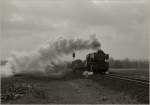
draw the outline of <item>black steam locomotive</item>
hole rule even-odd
[[[104,53],[102,50],[98,50],[97,52],[91,53],[86,56],[86,58],[85,67],[87,71],[91,71],[95,73],[106,73],[108,71],[109,67],[109,61],[108,63],[109,59],[109,55]]]
[[[109,61],[109,55],[104,53],[102,50],[98,50],[97,52],[89,53],[86,57],[86,59],[83,63],[82,61],[78,59],[72,62],[73,66],[72,66],[74,71],[81,70],[85,70],[90,72],[99,73],[105,73],[107,72],[109,68],[109,64],[108,59]]]

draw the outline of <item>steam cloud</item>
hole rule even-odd
[[[46,44],[47,45],[42,46],[38,49],[33,52],[27,53],[16,53],[12,55],[8,62],[5,66],[1,67],[1,75],[2,77],[11,76],[15,74],[24,73],[28,73],[32,74],[37,73],[45,75],[47,75],[48,72],[56,70],[55,69],[55,65],[65,65],[63,64],[65,60],[66,59],[61,59],[63,55],[67,55],[71,53],[75,50],[83,50],[90,49],[95,50],[99,48],[101,46],[95,35],[92,35],[88,40],[82,39],[71,39],[59,38],[55,41],[53,42],[51,41]],[[48,68],[48,69],[45,68],[49,67]]]

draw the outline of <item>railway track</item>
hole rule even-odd
[[[149,85],[150,85],[148,80],[145,80],[134,78],[129,77],[116,74],[110,74],[112,73],[105,75],[106,77],[111,78],[117,78],[118,79],[127,81],[137,83],[143,85],[145,87],[149,87]]]
[[[124,93],[132,97],[136,97],[137,100],[142,103],[149,103],[149,81],[138,79],[137,79],[133,77],[129,77],[124,75],[116,74],[114,74],[110,73],[105,75],[103,74],[96,74],[92,76],[94,77],[91,77],[92,80],[105,87],[109,87],[107,88],[114,90],[118,92]]]

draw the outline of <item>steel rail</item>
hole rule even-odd
[[[149,81],[145,80],[143,80],[132,78],[126,76],[122,76],[113,74],[108,74],[104,76],[114,78],[116,78],[129,81],[132,82],[136,82],[141,84],[148,85],[149,87],[149,84],[150,86]]]

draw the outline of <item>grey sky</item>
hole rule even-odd
[[[1,0],[1,23],[0,46],[1,50],[0,55],[2,58],[10,55],[12,51],[31,51],[33,50],[49,39],[53,39],[59,36],[70,37],[80,37],[85,38],[92,34],[96,34],[101,43],[103,49],[113,57],[118,59],[122,59],[128,57],[134,59],[148,59],[148,33],[147,24],[149,20],[147,15],[148,5],[147,0]]]

